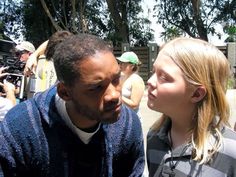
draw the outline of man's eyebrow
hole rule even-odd
[[[107,79],[103,79],[105,80],[101,79],[93,80],[93,81],[89,83],[85,83],[86,87],[92,88],[90,87],[95,87],[104,83],[104,82],[108,81],[108,77]],[[113,74],[112,78],[120,77],[121,73],[121,71],[119,68],[118,72]]]
[[[88,89],[92,89],[102,85],[104,81],[99,81],[101,82],[96,82],[85,84],[85,87]]]

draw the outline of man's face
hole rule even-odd
[[[17,56],[21,62],[26,62],[28,59],[30,55],[30,52],[26,51],[20,51],[16,52],[16,54]]]
[[[118,120],[121,108],[121,96],[120,73],[120,69],[115,57],[111,52],[99,52],[92,56],[89,57],[76,66],[80,71],[80,77],[73,86],[69,88],[70,99],[67,103],[67,109],[72,120],[75,125],[82,119],[90,120],[98,122],[112,123]]]

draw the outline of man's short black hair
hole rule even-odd
[[[59,31],[55,32],[52,36],[51,35],[48,41],[47,48],[46,46],[45,52],[46,58],[47,60],[51,60],[55,51],[56,47],[56,45],[57,45],[63,41],[70,36],[73,35],[71,32],[62,30],[63,31]]]
[[[71,36],[70,37],[59,44],[56,48],[55,52],[53,56],[54,64],[58,80],[63,82],[68,85],[72,85],[75,80],[79,79],[80,73],[80,71],[78,71],[79,67],[75,67],[75,65],[79,64],[82,60],[87,58],[90,56],[92,56],[98,52],[105,51],[113,52],[113,48],[111,44],[96,36],[88,34],[79,34]]]

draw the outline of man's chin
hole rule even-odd
[[[119,113],[115,112],[115,113],[108,115],[106,112],[104,115],[102,120],[100,120],[104,123],[105,123],[109,124],[114,123],[118,121],[120,117],[120,111]]]

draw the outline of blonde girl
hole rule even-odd
[[[214,46],[206,42],[199,39],[183,38],[177,38],[165,44],[161,49],[153,66],[154,73],[148,81],[148,107],[156,111],[163,113],[161,117],[151,128],[148,134],[147,145],[147,158],[150,177],[169,176],[177,176],[181,177],[194,176],[212,177],[229,176],[236,176],[236,136],[235,132],[228,127],[229,109],[225,94],[227,89],[227,80],[230,75],[230,66],[224,54]]]

